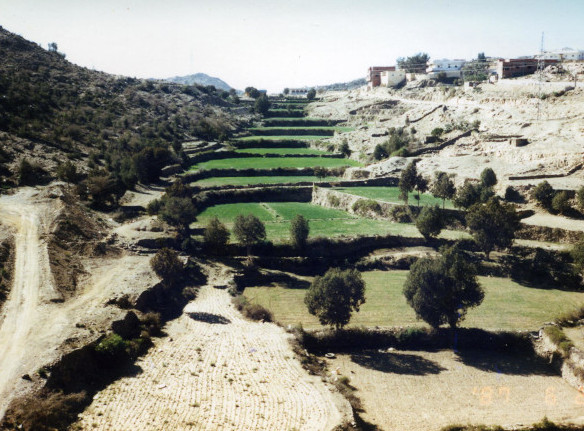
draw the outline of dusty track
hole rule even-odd
[[[230,303],[230,298],[226,291],[214,288],[214,285],[224,285],[227,280],[223,268],[211,268],[209,285],[202,287],[198,298],[189,304],[180,318],[170,323],[166,329],[168,336],[158,340],[149,354],[137,363],[143,370],[138,376],[125,378],[111,385],[95,397],[91,406],[82,414],[81,419],[74,429],[99,430],[251,430],[328,430],[340,423],[342,419],[338,404],[344,412],[347,406],[317,378],[308,376],[294,355],[288,343],[288,335],[277,325],[251,322],[243,319]]]

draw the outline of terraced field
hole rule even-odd
[[[347,166],[362,166],[359,162],[349,159],[326,158],[318,157],[280,157],[276,158],[254,157],[248,157],[246,158],[240,158],[212,160],[191,166],[190,170],[207,169],[255,169],[294,168],[317,167],[333,168]]]
[[[217,205],[206,209],[198,217],[194,227],[204,227],[210,218],[217,216],[229,228],[231,228],[237,214],[253,214],[265,223],[267,239],[277,243],[289,241],[290,220],[299,213],[309,220],[310,232],[310,237],[324,236],[329,237],[363,235],[381,235],[390,234],[411,237],[421,237],[417,229],[413,224],[395,223],[383,220],[374,220],[358,217],[341,210],[326,208],[308,203],[290,202],[269,202],[267,203],[242,203]],[[440,236],[447,238],[463,238],[468,236],[463,232],[445,230]]]
[[[340,177],[328,176],[321,179],[314,176],[258,176],[256,177],[214,177],[205,179],[192,183],[193,186],[206,187],[230,185],[236,186],[245,185],[268,184],[297,183],[308,182],[317,183],[323,181],[339,181]]]
[[[237,149],[236,152],[241,153],[263,155],[268,154],[291,155],[328,155],[332,153],[326,151],[309,148],[247,148],[245,149]]]
[[[539,327],[544,322],[552,320],[563,312],[572,310],[578,304],[584,303],[584,293],[549,289],[528,288],[506,278],[492,277],[479,277],[479,281],[486,293],[485,300],[480,307],[470,310],[462,326],[489,329],[520,330],[532,330]],[[366,283],[366,302],[351,320],[351,326],[425,326],[424,322],[417,320],[413,311],[407,304],[402,292],[403,287],[408,271],[372,271],[362,273]],[[244,294],[253,302],[261,304],[272,311],[276,319],[284,325],[302,323],[305,328],[321,327],[318,320],[308,313],[304,303],[305,285],[299,285],[292,288],[282,286],[276,287],[260,287],[246,288]]]

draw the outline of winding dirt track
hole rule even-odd
[[[154,348],[136,364],[143,370],[138,375],[122,379],[96,395],[92,404],[82,415],[74,429],[101,430],[293,430],[328,430],[339,424],[343,419],[340,409],[344,411],[345,405],[316,377],[308,376],[294,355],[288,343],[288,334],[279,326],[247,321],[232,306],[227,292],[212,286],[225,284],[226,278],[220,267],[211,269],[209,285],[202,287],[198,298],[187,306],[183,315],[168,325],[166,329],[168,336],[157,340]]]
[[[3,196],[0,201],[0,215],[5,223],[12,225],[16,229],[15,240],[16,255],[12,290],[0,316],[0,419],[4,414],[7,406],[12,397],[19,377],[26,372],[25,360],[35,346],[30,343],[31,336],[34,332],[41,302],[41,297],[54,294],[50,276],[47,246],[40,238],[46,226],[43,222],[47,206],[30,204],[30,197],[35,193],[29,189],[12,196]],[[37,343],[43,341],[36,339]]]

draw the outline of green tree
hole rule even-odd
[[[399,181],[398,185],[400,192],[400,199],[404,200],[405,205],[409,204],[408,203],[409,193],[414,190],[418,177],[418,175],[415,161],[411,161],[402,172]]]
[[[570,252],[570,254],[573,260],[576,272],[580,274],[584,274],[584,241],[580,241],[579,243],[575,244]]]
[[[290,229],[290,233],[291,243],[294,248],[298,250],[302,250],[305,248],[310,229],[308,220],[301,215],[297,214],[291,221]]]
[[[444,208],[446,199],[450,199],[455,195],[456,189],[453,182],[449,176],[444,172],[439,171],[435,173],[435,180],[432,189],[432,194],[436,197],[442,199],[442,207]]]
[[[167,287],[173,286],[180,277],[183,271],[184,267],[180,260],[177,252],[168,248],[161,248],[150,261],[151,267],[154,271],[162,280],[164,285]]]
[[[439,235],[444,226],[444,220],[440,209],[438,205],[433,206],[425,206],[421,211],[416,220],[416,226],[425,239],[428,240]]]
[[[496,248],[506,248],[512,245],[516,230],[519,228],[519,218],[513,204],[502,203],[496,198],[492,198],[485,204],[480,203],[473,205],[469,210],[466,216],[466,222],[476,243],[485,253],[488,260],[491,251]]]
[[[319,179],[321,180],[327,176],[328,172],[326,168],[319,166],[317,166],[313,168],[314,175]]]
[[[480,187],[476,185],[469,181],[466,181],[457,191],[455,196],[453,200],[453,204],[458,208],[462,208],[467,209],[480,201]]]
[[[180,237],[184,239],[190,238],[190,224],[196,220],[197,211],[190,198],[182,197],[171,197],[163,200],[163,206],[159,209],[158,217],[170,225],[176,227]]]
[[[306,97],[307,97],[308,100],[314,100],[316,97],[316,90],[313,88],[309,90]]]
[[[222,250],[229,241],[230,233],[224,224],[220,222],[218,218],[214,216],[208,223],[205,229],[204,234],[204,244],[207,249],[214,253],[220,254]]]
[[[80,180],[80,176],[75,165],[68,160],[64,163],[58,165],[56,171],[57,178],[68,183],[75,183]]]
[[[104,172],[98,172],[86,178],[85,183],[88,192],[91,197],[92,204],[95,208],[102,209],[117,205],[118,200],[123,192],[123,191],[112,176]]]
[[[283,93],[284,95],[288,95],[290,92],[289,88],[284,88]]]
[[[245,90],[245,94],[249,97],[256,99],[256,98],[260,97],[261,92],[254,87],[246,87]]]
[[[565,214],[571,210],[570,199],[570,194],[566,191],[561,191],[556,193],[552,200],[551,206],[553,210],[561,214]]]
[[[431,57],[426,53],[418,53],[414,55],[406,58],[401,57],[397,59],[398,68],[404,70],[408,73],[425,73],[427,67],[427,63]]]
[[[421,258],[412,265],[404,286],[403,292],[409,305],[413,308],[418,318],[422,319],[435,329],[446,323],[452,328],[456,327],[464,318],[468,309],[480,305],[484,298],[484,291],[478,282],[476,268],[468,262],[462,251],[456,246],[441,249],[442,256],[437,259]]]
[[[380,160],[384,159],[388,157],[388,154],[384,147],[380,144],[377,144],[374,149],[373,156],[375,160]]]
[[[359,271],[352,269],[345,270],[343,271],[337,268],[331,268],[322,276],[317,276],[312,283],[306,294],[304,301],[307,306],[309,313],[316,316],[322,325],[329,325],[334,326],[337,330],[349,323],[353,311],[358,312],[360,307],[365,301],[365,283]]]
[[[497,183],[497,178],[495,172],[490,168],[485,168],[481,173],[480,177],[481,183],[484,187],[492,187],[496,185]]]
[[[423,176],[424,175],[418,174],[416,178],[415,189],[417,192],[417,196],[416,194],[415,198],[417,201],[419,208],[420,202],[420,194],[422,194],[428,191],[428,180]]]
[[[264,115],[267,113],[271,105],[269,100],[267,96],[263,94],[257,98],[254,104],[254,112]]]
[[[266,236],[265,226],[257,217],[252,214],[245,215],[239,214],[234,221],[233,232],[238,241],[243,245],[247,247],[247,251],[248,257],[251,253],[251,247],[256,244],[265,240]]]
[[[532,197],[543,207],[549,211],[552,207],[552,201],[556,193],[556,192],[553,188],[547,181],[543,181],[534,188],[531,193]]]

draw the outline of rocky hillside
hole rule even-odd
[[[0,27],[0,150],[0,172],[4,184],[24,184],[46,180],[59,176],[77,183],[86,176],[99,176],[104,181],[123,189],[133,186],[137,181],[148,182],[157,179],[161,167],[177,158],[181,141],[197,138],[211,140],[221,139],[229,135],[238,125],[233,112],[237,107],[219,96],[212,88],[195,85],[183,85],[116,76],[83,68],[68,62],[63,54],[48,51]]]
[[[193,85],[195,84],[203,86],[213,86],[217,89],[225,91],[228,91],[232,89],[232,87],[222,80],[218,78],[210,76],[204,73],[197,73],[192,75],[182,76],[177,76],[170,78],[165,79],[165,81],[179,84],[188,85]]]

